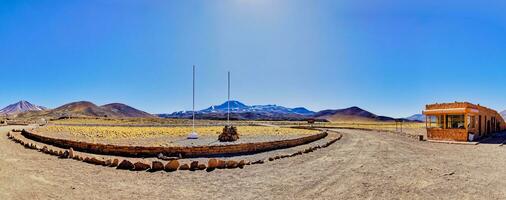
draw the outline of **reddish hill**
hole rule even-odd
[[[113,103],[111,104],[104,105],[99,108],[101,108],[110,112],[114,113],[115,116],[124,117],[146,118],[150,118],[155,117],[155,116],[143,111],[134,108],[124,104],[118,103]]]
[[[380,116],[378,116],[372,113],[362,109],[358,107],[350,107],[350,108],[335,110],[324,110],[319,112],[314,115],[315,118],[320,119],[324,119],[330,121],[394,121],[395,119],[390,117]]]

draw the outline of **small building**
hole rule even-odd
[[[426,109],[422,113],[426,116],[427,138],[431,140],[472,141],[473,141],[493,133],[506,130],[506,123],[500,114],[494,110],[479,105],[475,105],[467,102],[457,102],[453,103],[446,103],[426,105]]]

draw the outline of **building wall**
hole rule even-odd
[[[460,141],[464,141],[462,142],[468,141],[468,135],[465,129],[428,129],[427,132],[427,136],[429,139],[436,140],[447,140]]]
[[[451,109],[456,108],[466,108],[467,116],[475,116],[474,127],[471,124],[471,117],[465,117],[469,124],[467,131],[467,133],[465,129],[428,129],[428,139],[443,140],[468,141],[468,133],[475,135],[475,138],[483,137],[489,135],[489,134],[506,130],[506,123],[500,114],[496,111],[479,105],[475,105],[467,102],[457,102],[455,103],[432,104],[426,106],[427,111],[428,110]],[[470,110],[478,110],[478,113],[470,112]],[[481,117],[481,132],[480,129],[480,115]],[[441,114],[445,114],[443,110]]]

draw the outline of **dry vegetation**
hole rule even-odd
[[[58,133],[76,135],[74,136],[89,138],[104,138],[108,139],[129,138],[140,138],[164,136],[179,137],[185,137],[192,131],[192,127],[133,127],[111,126],[46,126],[37,130],[44,133]],[[248,136],[277,135],[300,135],[318,133],[314,131],[302,129],[281,128],[274,127],[252,126],[238,126],[238,130],[241,135]],[[206,127],[197,127],[196,130],[201,136],[216,136],[220,134],[223,128],[218,126],[210,126]]]
[[[51,121],[51,124],[64,125],[129,125],[133,126],[138,125],[166,126],[183,126],[192,124],[192,120],[186,119],[175,119],[153,118],[125,118],[121,119],[117,118],[74,118],[70,119],[64,119]],[[235,125],[243,125],[241,126],[250,125],[264,124],[281,125],[307,125],[307,122],[303,121],[233,121],[232,123]],[[226,121],[218,120],[196,120],[196,125],[215,126],[221,126],[226,124]]]

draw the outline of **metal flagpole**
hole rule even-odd
[[[198,139],[198,134],[196,133],[195,126],[195,88],[196,88],[195,84],[196,80],[195,78],[196,70],[195,65],[193,65],[193,98],[192,115],[192,132],[188,135],[187,139]]]
[[[228,109],[227,122],[230,127],[230,70],[228,73],[228,102],[227,100],[228,104]]]
[[[194,134],[195,132],[195,65],[193,65],[193,103],[192,118],[193,118],[192,123],[192,129]]]

